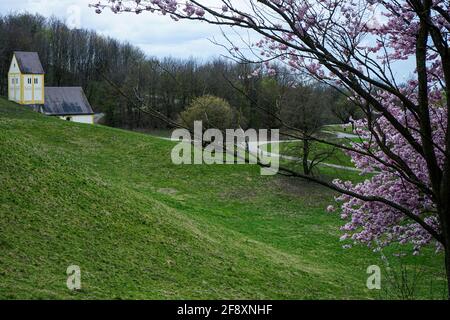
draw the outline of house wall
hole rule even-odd
[[[59,118],[67,121],[71,121],[80,123],[93,124],[94,124],[94,115],[69,115],[67,116],[59,116]],[[67,119],[69,118],[70,120]]]
[[[14,55],[11,62],[8,74],[8,99],[12,101],[19,102],[20,102],[21,99],[20,94],[20,85],[21,76],[17,61],[15,55]]]
[[[20,70],[15,56],[14,54],[10,65],[9,73],[20,73]]]
[[[33,87],[32,83],[33,77],[32,75],[24,75],[23,78],[23,86],[24,90],[23,95],[23,102],[26,103],[32,103],[33,99]]]
[[[22,76],[23,90],[21,104],[44,104],[44,75],[30,75],[26,74]]]
[[[34,75],[33,78],[33,90],[34,94],[33,95],[34,103],[37,104],[44,104],[45,100],[44,91],[44,84],[45,78],[44,80],[44,75]]]
[[[21,77],[20,73],[9,73],[8,76],[8,98],[10,101],[14,101],[20,103],[21,99]]]

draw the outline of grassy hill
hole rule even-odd
[[[339,240],[338,226],[342,223],[337,216],[326,213],[324,208],[332,201],[334,195],[327,190],[306,182],[288,178],[259,176],[259,167],[249,165],[177,166],[170,162],[170,153],[173,143],[150,136],[106,127],[78,124],[40,115],[0,98],[0,298],[124,299],[233,298],[301,299],[324,298],[381,298],[382,292],[366,290],[367,266],[374,264],[382,265],[379,256],[362,247],[344,251]],[[420,256],[406,259],[408,268],[418,265],[424,268],[427,277],[420,287],[419,297],[430,297],[427,281],[442,285],[442,257],[429,251]],[[80,265],[82,274],[82,290],[73,293],[66,288],[66,268],[73,264]]]

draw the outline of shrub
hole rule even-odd
[[[237,127],[238,122],[236,119],[235,113],[233,109],[227,101],[221,98],[210,95],[206,95],[194,99],[187,109],[180,114],[181,122],[193,130],[194,121],[202,121],[204,129],[215,128],[223,130],[229,128],[233,128]]]

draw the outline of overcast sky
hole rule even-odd
[[[200,58],[204,61],[210,58],[226,54],[226,50],[210,41],[213,39],[224,41],[220,28],[216,26],[193,21],[183,21],[175,22],[167,16],[162,16],[157,14],[145,13],[138,15],[130,13],[126,14],[114,14],[108,10],[98,16],[93,9],[88,7],[88,3],[94,3],[99,0],[0,0],[0,13],[5,14],[17,12],[25,12],[38,13],[46,17],[56,16],[63,20],[70,26],[95,30],[100,34],[107,35],[119,40],[126,41],[141,48],[148,56],[186,58],[193,57]],[[413,61],[408,61],[397,64],[393,67],[397,80],[403,81],[411,76],[414,66]],[[224,31],[235,43],[239,44],[239,38],[231,28],[225,27]],[[243,30],[238,31],[246,38],[250,35],[242,34]],[[213,3],[219,0],[203,0]],[[259,39],[253,35],[253,40]]]
[[[97,0],[0,0],[0,13],[5,14],[16,12],[24,12],[39,13],[46,17],[56,16],[64,20],[70,25],[79,23],[82,28],[92,29],[102,34],[110,36],[119,40],[127,41],[141,48],[149,55],[163,57],[167,56],[180,57],[188,57],[192,56],[207,59],[225,53],[224,49],[210,42],[214,38],[221,40],[223,38],[219,27],[197,22],[189,21],[174,22],[170,17],[147,13],[139,15],[133,14],[120,14],[116,15],[107,10],[101,15],[96,14],[93,9],[88,7],[89,2],[94,4]]]

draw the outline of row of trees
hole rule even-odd
[[[167,124],[144,113],[135,105],[142,103],[149,104],[170,119],[177,121],[179,115],[194,98],[208,94],[225,99],[242,119],[241,125],[254,128],[277,128],[280,122],[269,114],[279,114],[287,120],[309,126],[313,123],[317,125],[348,120],[351,108],[343,113],[339,105],[348,105],[347,100],[332,89],[294,77],[287,68],[281,68],[275,77],[255,72],[256,67],[251,64],[241,64],[233,63],[228,60],[218,59],[202,63],[193,58],[184,60],[169,58],[159,59],[147,57],[140,49],[129,44],[99,35],[95,32],[81,29],[70,29],[61,21],[55,18],[45,18],[39,15],[17,14],[0,17],[0,66],[0,94],[7,95],[7,75],[13,51],[37,51],[46,72],[46,86],[82,86],[96,112],[105,112],[105,120],[108,125],[133,129],[165,128]],[[136,100],[131,102],[118,92],[118,88]],[[294,90],[291,84],[294,80],[297,84]],[[299,107],[298,101],[303,101]],[[303,111],[297,112],[300,107]]]

